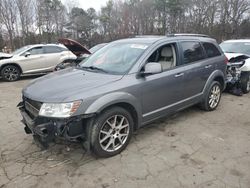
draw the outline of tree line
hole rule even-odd
[[[85,10],[79,7],[79,0],[69,0],[65,1],[57,0],[0,0],[0,51],[5,45],[13,50],[25,45],[37,43],[47,43],[56,42],[58,38],[66,37],[74,39],[89,47],[102,42],[107,42],[121,38],[125,38],[137,35],[163,35],[171,33],[201,33],[210,35],[220,41],[232,38],[250,38],[250,0],[110,0],[98,11],[93,8]]]

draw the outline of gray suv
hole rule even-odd
[[[47,148],[49,143],[59,137],[72,141],[80,141],[86,149],[91,149],[93,153],[100,157],[109,157],[120,153],[128,144],[133,132],[139,128],[159,118],[170,115],[193,105],[199,104],[201,108],[207,111],[215,110],[220,101],[221,93],[225,87],[226,58],[214,39],[201,35],[172,35],[170,36],[156,37],[144,36],[120,40],[110,43],[92,55],[77,67],[55,72],[32,81],[23,91],[23,100],[18,106],[22,115],[26,133],[31,134],[40,146]]]

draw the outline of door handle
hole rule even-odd
[[[212,65],[206,65],[205,68],[207,69],[212,67]]]
[[[175,79],[176,78],[184,76],[184,73],[179,73],[175,75]]]

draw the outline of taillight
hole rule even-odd
[[[225,58],[225,64],[228,64],[229,62],[228,58],[226,56]]]

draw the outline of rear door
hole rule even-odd
[[[206,53],[207,60],[211,62],[211,64],[213,64],[215,70],[218,70],[216,69],[222,70],[225,74],[226,61],[226,57],[225,59],[224,53],[221,52],[218,45],[211,42],[202,42],[203,47]]]
[[[194,97],[195,96],[201,94],[208,78],[214,70],[215,69],[214,65],[210,59],[208,59],[203,47],[202,46],[199,40],[195,41],[182,41],[179,43],[181,51],[182,59],[182,66],[184,70],[184,79],[185,85],[183,89],[184,90],[186,94],[186,98]]]
[[[49,69],[53,70],[55,66],[59,64],[60,62],[61,64],[60,60],[64,55],[65,57],[65,55],[62,50],[62,49],[56,46],[44,46],[44,50],[45,56],[46,57],[43,62],[44,66],[48,69]]]

